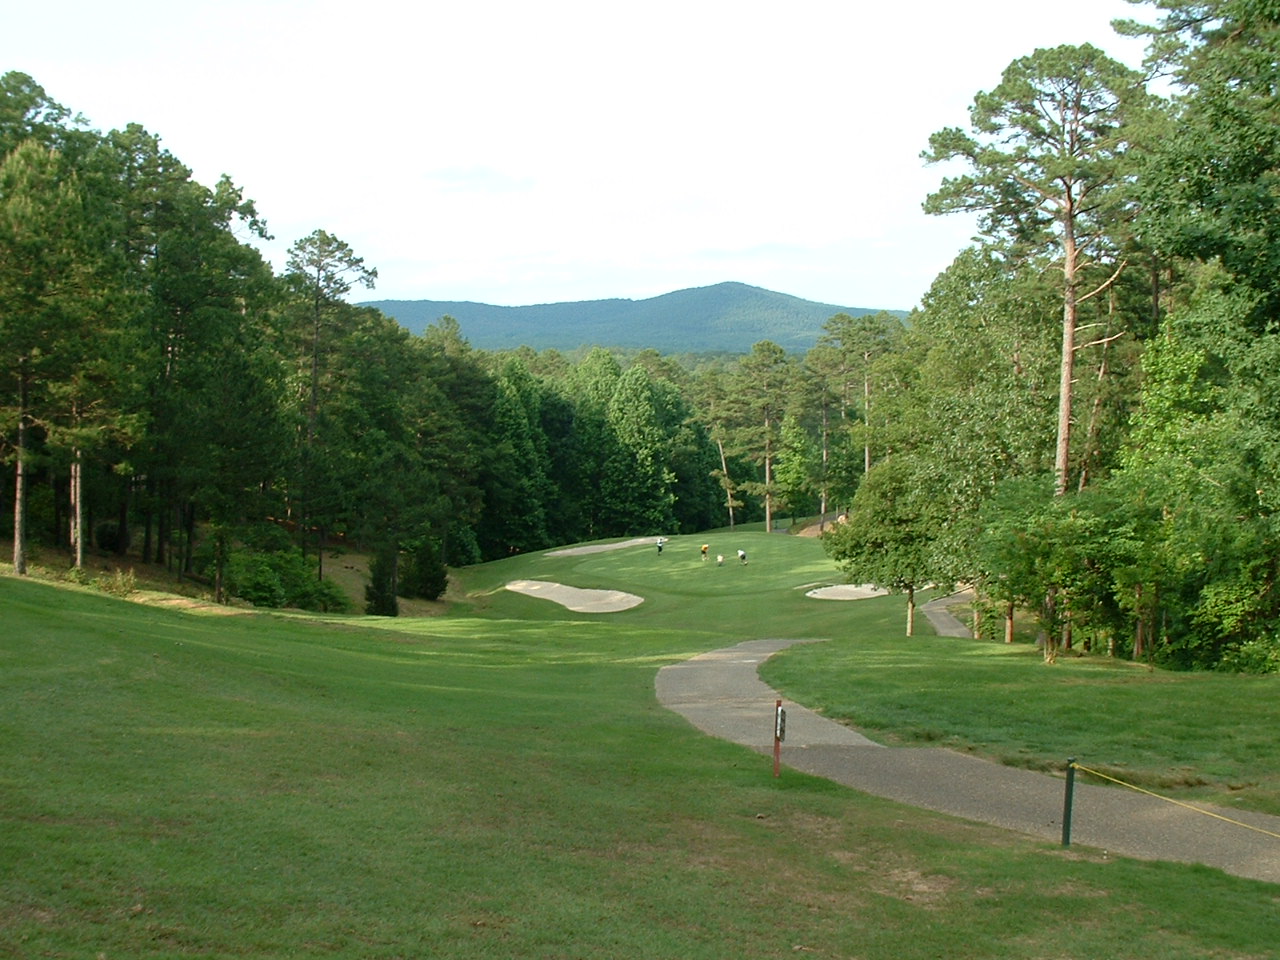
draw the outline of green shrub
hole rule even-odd
[[[1280,673],[1280,638],[1273,637],[1247,641],[1224,652],[1217,666],[1219,671],[1255,674],[1263,674]]]
[[[260,552],[242,548],[234,549],[227,563],[226,588],[231,595],[258,606],[275,608],[290,607],[323,612],[346,612],[351,605],[338,586],[328,579],[317,579],[314,567],[296,548],[288,547],[282,550]]]
[[[278,555],[254,553],[236,550],[232,553],[227,563],[225,575],[225,585],[228,593],[257,606],[277,608],[286,605],[287,594],[275,561]]]
[[[285,598],[284,605],[306,609],[315,609],[309,605],[314,589],[319,582],[314,561],[307,558],[295,547],[289,546],[280,550],[262,553],[262,556],[267,557],[281,583]]]
[[[67,569],[62,575],[62,580],[82,586],[87,586],[92,582],[92,579],[83,567],[76,567],[74,566]]]
[[[319,612],[342,613],[349,612],[351,608],[350,600],[335,582],[327,578],[318,580],[310,576],[306,586],[291,603],[292,606]]]
[[[403,597],[436,600],[444,594],[448,580],[447,570],[442,560],[438,542],[429,538],[424,540],[405,554],[399,579],[398,594]]]
[[[126,571],[116,570],[112,576],[99,576],[96,581],[98,588],[104,592],[117,597],[128,597],[137,591],[135,572],[131,568]]]
[[[365,589],[366,606],[365,611],[369,615],[394,617],[398,616],[397,582],[398,552],[395,548],[383,549],[376,551],[370,566],[370,582]]]

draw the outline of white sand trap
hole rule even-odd
[[[549,557],[567,556],[576,556],[602,552],[642,545],[655,546],[657,537],[645,537],[610,543],[589,545],[556,550],[544,554]]]
[[[811,598],[831,600],[853,600],[864,599],[887,595],[890,591],[865,584],[861,585],[844,584],[823,587],[807,591],[806,596]]]
[[[556,602],[574,612],[607,613],[629,609],[643,602],[642,597],[620,591],[575,588],[552,582],[527,580],[519,580],[506,583],[506,589]]]

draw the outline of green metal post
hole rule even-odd
[[[1068,758],[1067,765],[1062,828],[1062,847],[1069,847],[1071,838],[1072,813],[1076,758]]]

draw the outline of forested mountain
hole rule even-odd
[[[746,353],[757,341],[770,340],[793,352],[811,348],[821,336],[823,323],[838,312],[856,317],[878,312],[870,309],[818,303],[736,282],[727,282],[704,287],[681,290],[645,300],[616,299],[523,306],[498,306],[480,303],[424,300],[378,300],[361,304],[379,309],[416,334],[446,315],[458,320],[463,336],[475,347],[488,350],[519,348],[571,350],[584,346],[653,349],[661,353]],[[890,311],[905,317],[906,311]]]
[[[967,126],[937,131],[924,155],[949,169],[925,209],[977,213],[982,234],[938,276],[910,318],[817,305],[731,283],[644,300],[507,309],[468,319],[465,304],[430,304],[415,318],[391,305],[352,305],[353,286],[374,287],[377,271],[323,229],[297,241],[280,276],[243,237],[263,233],[256,209],[227,178],[207,188],[140,126],[99,134],[21,73],[0,76],[0,451],[13,479],[0,536],[13,535],[15,573],[24,573],[28,542],[78,572],[88,545],[163,563],[213,583],[217,597],[326,606],[325,558],[351,545],[377,554],[368,610],[393,614],[397,595],[436,596],[452,566],[592,538],[696,531],[785,512],[848,514],[824,539],[850,578],[906,593],[926,583],[971,585],[982,637],[1011,636],[1015,617],[1033,620],[1047,659],[1081,649],[1182,667],[1280,672],[1280,104],[1280,14],[1252,0],[1160,0],[1158,24],[1123,28],[1151,39],[1148,72],[1130,70],[1088,45],[1038,50],[1009,64],[995,88],[975,96]],[[683,364],[659,349],[736,351]],[[1175,86],[1168,100],[1150,93],[1147,77],[1161,75]]]

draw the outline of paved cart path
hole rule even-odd
[[[932,748],[889,748],[873,743],[861,734],[783,698],[757,677],[758,666],[773,654],[803,640],[774,639],[749,641],[660,669],[655,687],[659,701],[708,734],[772,754],[775,701],[782,698],[788,716],[782,759],[786,766],[835,781],[871,794],[1054,841],[1061,842],[1064,778],[1017,769],[949,750]],[[1139,859],[1201,863],[1244,877],[1280,884],[1280,817],[1196,804],[1201,809],[1257,828],[1251,829],[1124,788],[1082,784],[1076,780],[1071,842]]]

